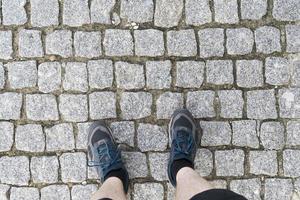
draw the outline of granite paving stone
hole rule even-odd
[[[77,133],[77,137],[75,138],[76,144],[76,149],[85,149],[87,148],[88,140],[88,129],[92,123],[93,122],[86,122],[84,123],[77,123],[77,128],[78,132]]]
[[[1,184],[0,185],[0,198],[4,200],[8,200],[7,193],[8,195],[8,189],[9,191],[10,187],[9,185]]]
[[[5,70],[2,63],[0,63],[0,89],[3,89],[5,85],[6,79],[5,74]]]
[[[299,177],[300,175],[300,160],[299,162],[300,151],[298,150],[284,150],[283,153],[283,166],[284,176],[289,177]]]
[[[142,23],[152,21],[153,17],[154,5],[153,0],[121,0],[120,13],[120,17],[130,22],[135,22]]]
[[[243,94],[241,90],[220,90],[219,92],[218,90],[218,95],[220,103],[221,110],[220,111],[220,116],[224,118],[242,118],[243,113],[244,103]]]
[[[238,5],[237,0],[214,0],[214,1],[215,21],[219,23],[225,23],[232,24],[237,23],[239,22],[238,13]]]
[[[253,48],[254,42],[254,38],[253,33],[250,29],[246,28],[239,28],[235,29],[227,29],[226,32],[227,39],[226,44],[226,46],[228,54],[233,55],[243,55],[251,53]]]
[[[62,83],[64,90],[68,91],[87,92],[88,88],[88,78],[86,63],[76,62],[69,62],[63,65],[63,67],[65,72],[63,78]]]
[[[88,32],[78,31],[74,33],[74,40],[75,56],[80,57],[82,57],[91,58],[100,56],[102,54],[101,47],[101,32],[95,32],[97,31],[92,32]]]
[[[39,192],[38,188],[30,187],[12,187],[10,191],[11,192],[10,199],[13,200],[17,200],[21,199],[26,200],[39,200]]]
[[[282,123],[278,122],[264,122],[261,124],[260,131],[260,139],[262,144],[265,149],[275,150],[279,150],[283,148],[285,144],[284,133],[284,127]],[[288,127],[287,129],[287,135],[289,134]]]
[[[230,183],[230,189],[235,192],[242,195],[248,199],[257,200],[261,200],[260,194],[261,192],[261,181],[257,178],[252,178],[254,179],[236,180],[232,180]]]
[[[147,61],[146,64],[146,84],[148,88],[153,89],[160,89],[169,88],[171,85],[171,78],[172,80],[171,73],[171,62],[168,60],[164,60],[166,61]]]
[[[186,106],[188,110],[190,110],[194,117],[199,118],[211,117],[215,117],[216,115],[214,108],[214,106],[215,92],[210,90],[203,90],[205,91],[200,91],[188,92],[187,95],[187,99]]]
[[[231,141],[231,139],[232,131],[229,123],[228,122],[214,121],[200,121],[200,126],[202,130],[203,136],[202,134],[201,145],[204,146],[212,146],[229,145]]]
[[[153,178],[158,181],[163,181],[168,180],[167,170],[161,170],[163,169],[167,169],[168,164],[169,154],[167,153],[150,153],[149,155],[150,171]]]
[[[31,159],[30,168],[32,179],[34,183],[46,183],[51,184],[49,183],[54,183],[58,182],[58,175],[59,165],[58,158],[55,156],[42,156],[40,157],[32,157]]]
[[[288,59],[279,57],[267,57],[265,63],[265,69],[266,83],[273,85],[283,85],[288,84],[290,79],[291,73],[290,65]]]
[[[116,0],[92,0],[91,3],[90,11],[91,21],[92,23],[107,24],[111,24],[110,12],[111,12],[116,2]]]
[[[11,119],[15,119],[15,120],[20,118],[21,114],[22,98],[22,94],[18,93],[10,92],[5,92],[7,93],[0,94],[0,119],[8,120]]]
[[[41,191],[41,200],[69,200],[71,199],[70,194],[70,190],[67,185],[63,185],[59,184],[60,185],[56,184],[58,185],[50,185],[42,188]]]
[[[126,90],[135,89],[140,89],[144,87],[145,86],[144,69],[143,65],[137,64],[133,64],[125,62],[119,62],[115,63],[115,70],[117,87],[123,89],[128,89]]]
[[[202,176],[208,176],[212,173],[213,167],[213,155],[211,151],[207,149],[203,148],[197,150],[195,160],[195,170]]]
[[[142,184],[136,183],[135,185],[134,183],[133,195],[133,199],[136,200],[150,199],[157,200],[163,200],[164,192],[164,188],[162,184],[158,183],[146,183]]]
[[[232,138],[232,144],[238,146],[240,146],[245,147],[243,146],[254,148],[258,148],[259,146],[259,141],[257,131],[256,132],[257,125],[255,120],[242,120],[238,121],[233,121],[232,124],[233,135]]]
[[[278,97],[279,95],[279,107],[280,113],[279,115],[283,118],[299,118],[300,116],[300,89],[298,88],[292,88],[290,89],[280,89],[279,92]]]
[[[208,29],[203,29],[198,31],[199,40],[200,56],[201,57],[206,58],[215,56],[220,57],[222,57],[224,54],[224,41],[225,39],[224,34],[224,30],[220,28],[206,28]]]
[[[0,152],[9,151],[11,148],[13,144],[14,130],[14,125],[12,123],[8,122],[0,122],[0,139],[1,137],[0,144]]]
[[[185,8],[186,18],[185,20],[187,24],[192,25],[198,26],[204,24],[208,23],[212,21],[212,14],[209,3],[209,0],[187,0],[185,4]]]
[[[61,115],[62,119],[66,121],[75,122],[86,121],[88,118],[88,109],[87,96],[85,95],[81,95],[63,94],[59,96],[59,108]]]
[[[255,87],[259,87],[263,86],[264,82],[263,73],[263,64],[261,61],[257,60],[239,60],[237,61],[236,62],[236,76],[237,85],[240,87],[244,87],[248,88]]]
[[[265,187],[264,199],[269,200],[290,200],[292,196],[293,191],[293,187],[292,180],[288,179],[274,178],[269,178],[265,180]]]
[[[129,177],[132,178],[138,178],[147,177],[149,172],[149,168],[148,170],[146,155],[142,153],[138,152],[123,152],[122,155],[129,174]]]
[[[298,1],[296,0],[285,1],[283,0],[275,0],[273,5],[273,16],[276,20],[283,21],[295,21],[300,20],[300,6]]]
[[[197,46],[195,34],[194,30],[190,29],[186,29],[188,30],[173,31],[169,31],[167,34],[167,45],[168,55],[171,56],[188,57],[197,55]]]
[[[182,14],[184,6],[184,1],[182,0],[158,0],[155,5],[154,24],[155,26],[169,28],[178,25],[181,17],[182,17]]]
[[[92,119],[96,119],[115,118],[116,116],[116,97],[115,93],[111,92],[94,92],[89,95],[89,110],[90,116]]]
[[[45,1],[41,0],[30,0],[31,12],[31,24],[35,27],[44,27],[58,25],[59,23],[59,2],[56,0],[49,0]]]
[[[241,0],[241,18],[243,19],[254,20],[258,20],[260,19],[267,14],[267,8],[268,4],[267,0],[259,0],[261,1],[253,0]]]
[[[280,31],[280,30],[274,27],[270,26],[262,26],[264,27],[260,27],[255,30],[255,40],[257,52],[268,54],[275,52],[279,52],[281,51],[280,36],[281,38]]]
[[[300,86],[300,59],[297,60],[291,61],[290,60],[291,68],[291,85],[294,86]]]
[[[47,33],[45,43],[46,54],[58,55],[64,58],[67,58],[72,56],[73,55],[72,48],[72,32],[68,30],[55,30],[55,31]]]
[[[26,0],[3,0],[2,3],[2,11],[3,21],[3,25],[22,25],[26,23],[27,21],[27,17],[25,9]]]
[[[176,85],[177,87],[190,88],[200,88],[204,80],[204,76],[205,64],[204,62],[188,61],[181,61],[176,63]]]
[[[72,200],[79,200],[86,199],[90,199],[93,193],[97,191],[97,186],[94,184],[90,184],[86,185],[77,185],[73,186],[71,192]]]
[[[63,3],[63,24],[70,26],[74,26],[75,27],[90,23],[90,13],[89,9],[88,0],[64,0]]]
[[[216,176],[240,176],[244,175],[244,151],[239,149],[234,149],[236,150],[220,150],[215,152]]]
[[[183,95],[180,93],[165,92],[159,96],[156,102],[157,107],[156,108],[156,114],[158,119],[169,119],[175,110],[183,107]]]
[[[233,62],[230,60],[208,60],[206,63],[206,79],[207,83],[218,85],[227,84],[233,84],[234,80],[233,73]]]
[[[251,174],[260,175],[262,174],[272,176],[276,176],[278,172],[277,156],[277,152],[275,151],[250,151],[249,157],[250,167],[250,172]]]
[[[42,44],[41,35],[41,31],[35,30],[28,30],[24,29],[19,32],[19,54],[21,57],[25,57],[29,58],[34,57],[42,57],[44,54]]]
[[[115,122],[111,123],[110,127],[111,127],[113,135],[118,143],[124,143],[130,146],[134,147],[135,130],[135,126],[133,121],[118,121],[120,122]]]
[[[300,121],[288,121],[287,124],[286,130],[287,134],[286,139],[286,144],[289,146],[295,146],[300,144]]]
[[[103,40],[104,51],[106,55],[111,56],[128,56],[133,55],[133,51],[134,47],[132,35],[131,35],[129,30],[108,29],[107,29],[105,32],[104,41]]]
[[[12,32],[10,31],[0,31],[0,58],[3,59],[11,59],[12,57],[13,49]]]
[[[296,53],[300,51],[300,41],[299,43],[300,37],[300,25],[287,25],[285,29],[286,29],[286,38],[287,48],[287,52],[292,53]]]
[[[58,62],[44,62],[46,63],[41,63],[38,67],[38,87],[40,91],[44,93],[48,93],[60,90],[62,81],[61,82],[61,77],[62,73],[61,64]]]
[[[90,88],[97,89],[101,89],[108,88],[112,86],[114,77],[113,74],[113,64],[111,60],[104,59],[102,60],[92,60],[88,61],[87,67],[88,69],[88,74],[89,84]]]

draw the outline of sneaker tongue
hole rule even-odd
[[[183,151],[187,151],[188,141],[189,135],[190,133],[183,131],[178,131],[177,134],[177,138],[178,136],[179,140],[178,144]]]

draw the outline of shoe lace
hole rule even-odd
[[[173,140],[173,144],[175,149],[175,154],[182,154],[189,155],[191,152],[193,148],[194,144],[194,140],[191,133],[186,132],[187,131],[180,131],[176,132],[177,136],[176,140]]]

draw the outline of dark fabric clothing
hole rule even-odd
[[[211,189],[198,194],[192,197],[191,200],[247,200],[246,198],[229,190],[221,189]]]
[[[109,198],[101,198],[103,199],[98,199],[101,200],[113,200]]]

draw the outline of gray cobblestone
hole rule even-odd
[[[59,4],[57,0],[50,0],[46,1],[40,0],[30,0],[31,10],[31,24],[36,27],[43,27],[47,26],[58,25],[59,8]]]
[[[183,95],[180,93],[165,92],[159,96],[156,102],[157,116],[158,119],[169,119],[175,110],[183,107]]]
[[[192,113],[194,117],[199,118],[211,117],[215,117],[216,115],[214,108],[214,104],[215,94],[213,91],[207,90],[206,91],[202,91],[188,92],[187,95],[187,99],[186,106]]]
[[[287,124],[286,132],[287,132],[286,144],[289,146],[291,146],[300,145],[300,131],[299,133],[300,127],[300,121],[288,121]]]
[[[286,34],[287,52],[294,53],[300,52],[300,46],[299,42],[300,38],[300,25],[287,25],[286,28]]]
[[[71,192],[72,200],[77,200],[90,199],[93,193],[97,191],[97,186],[93,184],[88,184],[90,185],[77,185],[73,186]]]
[[[41,200],[70,200],[70,191],[67,185],[48,185],[50,186],[43,187],[41,190]]]
[[[64,120],[73,122],[86,121],[88,118],[88,111],[87,96],[85,95],[81,95],[63,94],[59,96],[59,108],[61,115],[61,116]]]
[[[255,91],[251,91],[247,92],[247,117],[253,119],[266,119],[268,118],[273,119],[277,118],[277,114],[275,102],[275,97],[274,90],[257,90]]]
[[[250,29],[246,28],[239,28],[235,29],[227,29],[226,32],[227,38],[226,45],[228,54],[235,55],[242,55],[251,53],[253,48],[254,40],[253,32]]]
[[[41,38],[41,32],[37,30],[24,30],[26,29],[19,31],[19,55],[23,57],[29,57],[27,58],[34,57],[41,57],[44,55]]]
[[[171,85],[171,78],[172,80],[171,73],[171,62],[168,60],[164,61],[147,61],[146,64],[146,74],[147,80],[146,78],[147,86],[151,89],[160,89],[169,88]]]
[[[86,65],[85,63],[75,62],[69,62],[64,65],[63,65],[65,72],[63,79],[63,86],[64,90],[71,91],[85,92],[88,90],[87,69]]]
[[[15,141],[16,149],[24,151],[35,152],[43,152],[45,147],[45,137],[41,125],[32,124],[29,124],[25,125],[21,125],[16,127]]]
[[[153,0],[122,0],[121,3],[120,13],[120,17],[125,19],[130,22],[132,21],[141,23],[148,22],[152,21],[153,17],[153,11],[154,9]]]
[[[244,152],[241,150],[236,149],[234,150],[228,150],[216,151],[215,153],[216,173],[217,176],[240,176],[244,175],[244,165],[243,167],[244,161]]]
[[[300,163],[299,159],[300,155],[300,150],[284,150],[283,153],[283,166],[284,176],[291,177],[299,177],[300,175]]]
[[[280,89],[279,92],[279,104],[280,116],[283,118],[299,118],[300,116],[300,89],[296,88],[293,88],[289,89]]]
[[[273,85],[281,85],[288,84],[290,77],[290,67],[289,62],[287,59],[279,57],[268,57],[270,58],[266,58],[265,69],[266,83]]]
[[[34,183],[54,183],[58,182],[58,175],[59,165],[58,160],[56,156],[44,156],[40,157],[32,157],[31,160],[30,167],[32,179]]]
[[[91,2],[91,22],[94,23],[107,24],[111,24],[110,13],[112,10],[114,6],[116,1],[114,0],[94,0],[92,1]]]
[[[188,30],[173,31],[169,31],[167,34],[167,42],[168,54],[171,56],[179,56],[183,57],[196,56],[197,54],[197,45],[194,30],[190,29],[186,29]]]
[[[63,24],[71,26],[79,26],[90,23],[90,18],[88,0],[64,0],[63,9]]]
[[[68,30],[55,30],[55,31],[48,33],[46,37],[46,45],[45,43],[46,49],[46,54],[51,54],[58,55],[64,58],[71,57],[73,53],[72,52],[72,32]]]
[[[97,31],[91,32],[76,31],[74,35],[74,40],[75,56],[91,58],[100,56],[102,54],[101,47],[101,32],[95,32]]]
[[[163,169],[167,169],[168,164],[169,154],[167,153],[150,153],[149,155],[150,171],[152,176],[155,180],[162,181],[168,180],[167,170],[161,170]]]
[[[206,28],[208,29],[199,30],[198,34],[199,38],[200,57],[206,58],[208,57],[217,56],[219,57],[224,55],[224,30],[220,28]]]
[[[253,179],[237,180],[232,180],[230,183],[230,189],[235,192],[242,195],[248,199],[255,200],[261,200],[260,194],[261,192],[261,181],[257,178]]]
[[[37,71],[36,62],[34,61],[21,61],[19,62],[11,62],[6,64],[5,66],[8,72],[8,79],[10,87],[14,89],[20,89],[24,88],[35,87],[37,82]]]
[[[78,153],[65,153],[60,156],[59,161],[60,159],[61,171],[61,177],[62,181],[66,183],[71,182],[81,182],[85,180],[86,178],[86,157],[85,153],[81,152],[76,152]]]
[[[242,95],[242,91],[238,90],[219,90],[218,93],[220,104],[221,109],[220,114],[221,117],[226,118],[242,118],[243,113],[244,101]]]
[[[79,149],[85,149],[87,148],[88,140],[88,129],[92,123],[90,122],[86,122],[88,123],[78,123],[77,126],[78,130],[76,140],[76,148]]]
[[[158,183],[146,183],[142,184],[136,183],[135,185],[134,183],[133,199],[136,200],[152,199],[155,200],[163,200],[164,193],[164,189],[162,184]]]
[[[281,51],[280,36],[280,30],[274,27],[270,26],[262,26],[264,27],[260,27],[255,30],[255,40],[257,52],[268,54],[275,52],[279,52]]]
[[[113,80],[113,64],[111,60],[90,60],[87,65],[88,69],[89,81],[89,85],[91,88],[100,89],[108,88],[112,86]]]
[[[44,93],[47,93],[56,91],[60,89],[61,85],[61,64],[57,62],[47,62],[40,64],[38,67],[38,86],[40,91]]]
[[[168,28],[170,27],[177,26],[179,23],[180,18],[182,17],[182,13],[184,5],[184,4],[183,0],[158,0],[156,3],[154,19],[154,25],[156,26]]]
[[[17,200],[21,199],[26,200],[39,200],[39,192],[38,188],[28,187],[12,187],[10,191],[11,192],[10,199],[13,200]]]
[[[9,151],[11,148],[13,144],[14,126],[12,123],[8,122],[0,122],[0,139],[1,137],[0,144],[0,152],[7,151]]]
[[[0,63],[0,89],[3,89],[5,85],[6,79],[5,75],[5,71],[2,63]]]
[[[293,190],[293,185],[291,180],[289,179],[270,178],[265,180],[265,186],[264,199],[267,200],[290,200],[292,196]]]
[[[105,54],[109,56],[129,56],[133,55],[133,47],[134,49],[133,39],[131,35],[129,30],[107,29],[105,32],[104,42],[103,43],[105,51]]]
[[[238,7],[237,0],[214,0],[215,19],[216,22],[223,23],[233,24],[239,22],[238,13]]]
[[[27,118],[35,121],[58,120],[59,118],[57,104],[57,102],[54,95],[46,94],[29,94],[27,95],[26,96],[26,112]]]
[[[26,3],[26,0],[2,0],[2,11],[3,21],[3,25],[21,25],[26,23],[27,21],[27,17],[26,12],[24,7]]]
[[[146,92],[123,92],[121,96],[120,106],[121,108],[121,115],[123,119],[138,119],[147,117],[151,115],[152,100],[152,96],[150,93]]]
[[[151,151],[162,151],[166,150],[168,143],[168,135],[165,128],[156,125],[148,124],[139,124],[137,131],[137,144],[139,148],[142,152]]]
[[[250,169],[250,173],[252,174],[259,175],[263,174],[264,175],[274,176],[277,175],[278,170],[277,159],[277,152],[275,151],[250,151],[249,155]]]
[[[159,56],[163,56],[165,51],[164,47],[163,32],[158,30],[152,29],[147,29],[145,30],[138,30],[134,31],[135,47],[135,54],[138,56],[148,56],[152,57]]]
[[[134,147],[134,143],[135,131],[134,122],[130,121],[121,121],[119,122],[115,122],[111,123],[111,127],[112,131],[114,137],[118,143],[124,143],[130,146]]]
[[[213,167],[213,155],[211,151],[203,148],[204,149],[198,149],[196,154],[195,161],[195,170],[202,176],[208,176],[212,173]]]
[[[300,6],[298,1],[296,0],[285,1],[283,0],[274,0],[273,12],[273,17],[278,20],[283,21],[295,21],[300,20]]]
[[[122,155],[124,159],[125,164],[127,168],[129,175],[130,178],[138,178],[147,177],[148,175],[149,170],[147,165],[146,156],[145,154],[138,152],[123,152]]]
[[[185,4],[186,22],[187,24],[196,26],[208,23],[212,21],[212,13],[210,9],[209,0],[187,0]]]
[[[201,141],[201,145],[206,146],[212,146],[229,145],[231,141],[231,128],[228,122],[208,121],[200,121],[200,124],[203,134]]]
[[[0,158],[0,182],[5,184],[22,185],[28,185],[30,179],[29,164],[29,160],[27,157],[23,156],[18,156],[12,157],[4,156]]]
[[[12,38],[12,32],[10,31],[0,31],[0,38],[1,42],[0,45],[0,58],[3,59],[11,59],[12,57],[13,50],[12,43],[13,45]]]
[[[73,128],[71,124],[64,123],[62,124],[55,125],[49,128],[45,128],[46,140],[46,150],[49,151],[57,151],[70,150],[74,149],[75,143],[74,145],[74,141]]]
[[[233,133],[233,137],[232,141],[233,145],[240,146],[245,146],[253,148],[258,148],[259,146],[258,133],[257,135],[256,129],[257,125],[255,120],[242,120],[240,121],[233,121],[232,124]]]
[[[231,60],[208,60],[206,63],[206,70],[207,82],[213,84],[219,85],[224,84],[233,84],[234,79],[233,74],[233,64]]]
[[[263,0],[259,1],[255,0],[242,0],[241,3],[241,17],[242,19],[257,20],[261,19],[267,12],[267,0]]]
[[[92,119],[96,119],[115,118],[116,116],[116,97],[115,93],[111,92],[94,92],[89,95],[89,106],[90,116]]]
[[[7,194],[9,189],[10,189],[10,186],[4,184],[0,184],[0,198],[4,200],[8,200]]]
[[[296,60],[291,62],[292,66],[291,71],[292,72],[291,77],[291,85],[294,86],[300,86],[300,60]]]
[[[21,114],[22,98],[22,94],[10,92],[6,93],[0,94],[0,119],[6,119],[4,120],[15,119],[19,119]]]
[[[279,150],[283,148],[284,146],[284,126],[279,122],[263,122],[260,129],[260,139],[262,144],[265,149],[272,149]]]
[[[210,182],[215,188],[220,189],[227,189],[227,182],[224,180],[219,179],[217,180],[210,181]]]
[[[117,87],[123,89],[129,89],[127,90],[134,89],[140,89],[144,87],[145,85],[144,70],[143,65],[127,63],[128,62],[117,62],[118,63],[115,63],[116,72],[115,70]]]
[[[201,87],[202,84],[204,80],[204,76],[205,64],[204,62],[188,61],[181,61],[176,63],[176,86],[186,88]]]
[[[236,63],[237,73],[237,85],[241,87],[247,87],[245,88],[255,87],[259,87],[263,86],[263,64],[261,61],[257,60],[238,60]]]

